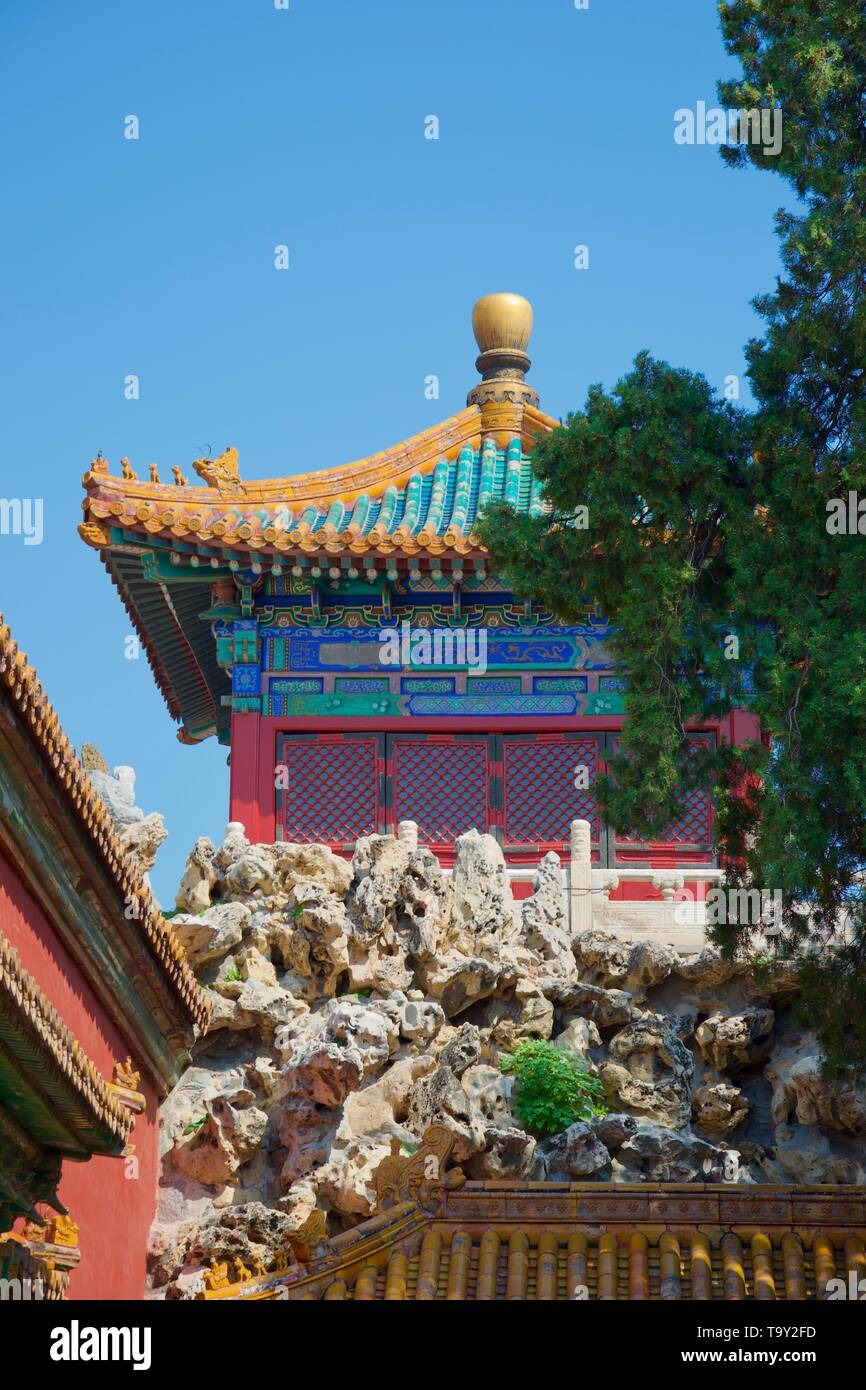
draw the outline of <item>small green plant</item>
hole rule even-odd
[[[603,1092],[600,1082],[571,1054],[547,1041],[530,1038],[518,1044],[513,1054],[500,1058],[500,1070],[515,1077],[514,1107],[518,1117],[526,1129],[544,1135],[558,1133],[576,1121],[583,1121],[608,1112],[601,1098]]]
[[[183,1135],[196,1134],[206,1122],[208,1118],[208,1114],[204,1114],[201,1118],[192,1121],[183,1129]]]
[[[225,982],[239,982],[243,980],[242,972],[237,968],[231,968],[223,977]]]

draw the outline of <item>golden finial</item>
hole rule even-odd
[[[473,329],[480,352],[476,364],[483,380],[468,394],[467,405],[477,404],[483,408],[495,405],[515,407],[520,411],[525,404],[538,405],[538,394],[523,380],[531,364],[526,350],[532,333],[533,313],[531,303],[521,295],[510,293],[497,293],[484,296],[475,303],[472,315]]]
[[[528,370],[530,364],[526,352],[533,328],[533,313],[531,304],[524,296],[511,293],[498,293],[481,297],[474,306],[472,314],[473,330],[481,353],[504,353],[515,354],[525,360],[524,370]],[[484,375],[484,369],[479,363],[479,369]]]

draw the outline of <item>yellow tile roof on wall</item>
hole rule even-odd
[[[69,1090],[75,1093],[86,1120],[87,1132],[83,1130],[81,1117],[73,1122],[79,1144],[98,1152],[118,1152],[136,1117],[118,1098],[111,1084],[105,1081],[94,1062],[88,1057],[36,982],[23,967],[14,947],[0,934],[0,1037],[13,1055],[18,1051],[16,1038],[27,1044],[28,1061],[32,1066],[37,1055],[41,1072],[41,1088],[62,1119],[67,1120],[65,1097]]]
[[[564,1184],[500,1181],[436,1189],[377,1214],[353,1230],[333,1238],[308,1264],[225,1283],[200,1295],[206,1299],[260,1299],[386,1301],[802,1300],[825,1297],[829,1279],[866,1276],[866,1192],[863,1188],[673,1184]]]
[[[98,796],[25,654],[19,648],[0,614],[0,682],[7,697],[26,726],[53,778],[61,786],[74,814],[113,883],[121,912],[135,903],[134,925],[145,939],[152,954],[193,1023],[202,1027],[209,1016],[209,1005],[190,968],[185,953],[155,903],[150,889],[130,860],[115,831],[113,820]]]

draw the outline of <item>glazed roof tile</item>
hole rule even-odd
[[[128,904],[136,903],[136,915],[131,919],[144,938],[162,974],[166,977],[191,1022],[203,1027],[209,1016],[209,1005],[169,924],[165,921],[148,886],[128,856],[116,833],[112,817],[95,791],[34,670],[12,636],[10,629],[0,614],[0,687],[29,732],[52,776],[62,789],[72,810],[114,886],[119,905],[118,911],[124,913]]]
[[[619,1300],[711,1301],[794,1300],[822,1298],[829,1278],[861,1277],[866,1267],[866,1191],[861,1187],[738,1186],[730,1184],[576,1184],[502,1180],[466,1183],[455,1190],[432,1189],[421,1201],[406,1200],[374,1215],[354,1229],[332,1238],[308,1263],[209,1288],[202,1298],[364,1301],[610,1301]]]
[[[16,1076],[26,1075],[36,1090],[30,1124],[31,1132],[48,1146],[58,1146],[79,1159],[93,1153],[118,1153],[133,1123],[134,1115],[119,1099],[110,1083],[106,1082],[31,975],[23,967],[13,946],[0,934],[0,1038],[4,1046],[0,1062],[0,1082],[8,1081],[17,1100]]]
[[[101,549],[111,544],[111,527],[119,527],[146,542],[158,537],[173,538],[214,550],[283,553],[295,551],[362,554],[369,551],[441,554],[449,549],[461,553],[480,548],[472,528],[490,498],[504,498],[530,515],[542,511],[541,487],[533,475],[529,450],[535,437],[555,427],[556,421],[529,406],[524,411],[522,432],[482,436],[480,409],[473,406],[438,426],[377,455],[334,470],[248,483],[213,461],[214,486],[195,487],[111,476],[104,460],[98,460],[84,477],[86,521],[81,529],[84,539]]]

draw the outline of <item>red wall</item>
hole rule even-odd
[[[72,1300],[142,1299],[144,1292],[147,1240],[156,1205],[158,1154],[158,1091],[123,1031],[122,1021],[111,1017],[55,933],[39,905],[20,880],[12,863],[0,852],[0,932],[11,941],[22,961],[107,1082],[112,1080],[114,1064],[132,1055],[134,1067],[142,1073],[139,1089],[147,1099],[146,1111],[137,1118],[130,1138],[138,1165],[121,1158],[96,1157],[85,1163],[64,1161],[59,1197],[79,1226],[80,1264],[70,1277],[69,1295]]]

